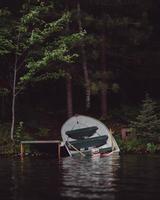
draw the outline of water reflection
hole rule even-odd
[[[94,158],[90,159],[84,158],[83,159],[69,158],[64,159],[62,163],[63,180],[63,184],[61,188],[61,195],[70,199],[72,198],[85,199],[106,199],[110,200],[115,199],[116,187],[115,183],[117,178],[118,180],[116,173],[120,166],[119,158],[118,154],[117,156],[113,156],[101,158]]]
[[[12,196],[11,186],[12,188],[13,184],[12,186],[12,181],[11,176],[12,178],[12,172],[10,167],[10,163],[9,160],[5,159],[1,159],[0,164],[0,199],[5,199],[10,200]]]
[[[160,175],[159,171],[160,167],[160,156],[158,155],[127,155],[121,157],[121,162],[120,160],[121,165],[120,169],[118,172],[119,181],[115,184],[117,184],[117,189],[118,193],[117,194],[116,199],[121,200],[119,199],[142,200],[154,200],[159,199],[160,193],[159,187],[160,181]]]
[[[77,199],[118,200],[157,200],[160,195],[160,191],[159,187],[160,183],[160,156],[134,155],[124,155],[126,156],[114,157],[96,158],[92,159],[86,158],[78,159],[80,158],[66,158],[61,160],[60,162],[54,159],[26,158],[21,163],[20,159],[1,158],[0,165],[0,200],[7,200],[57,200],[59,199],[64,200]]]
[[[1,196],[2,200],[42,200],[49,199],[47,200],[59,199],[60,197],[60,190],[59,192],[60,180],[59,163],[57,160],[49,159],[33,159],[27,158],[22,161],[18,159],[7,160],[8,166],[6,166],[6,161],[4,166],[8,167],[9,174],[8,172],[6,175],[10,181],[6,184],[4,180],[3,179],[3,184],[1,187],[6,190],[10,191],[10,194],[6,192],[2,195]],[[5,171],[5,168],[2,170]]]

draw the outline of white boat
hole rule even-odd
[[[67,120],[63,125],[61,129],[61,134],[63,142],[64,145],[67,150],[68,154],[71,156],[79,155],[84,156],[88,155],[91,156],[109,156],[115,153],[119,153],[120,151],[116,141],[111,132],[103,123],[98,120],[91,117],[80,115],[75,115]]]
[[[70,156],[78,155],[85,156],[87,155],[92,156],[109,156],[113,154],[114,153],[118,153],[121,151],[120,150],[115,139],[112,134],[110,130],[100,121],[91,117],[80,115],[75,115],[67,120],[63,125],[61,129],[61,134],[63,142]]]

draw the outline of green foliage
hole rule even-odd
[[[128,153],[142,153],[146,152],[146,148],[144,143],[140,140],[135,139],[131,139],[126,141],[124,141],[120,139],[117,141],[120,148],[121,152]]]
[[[1,31],[0,36],[0,45],[1,43],[0,48],[0,55],[2,56],[8,54],[13,47],[12,42],[12,41],[7,40],[4,35],[3,36]]]
[[[99,92],[99,88],[98,83],[92,82],[91,81],[90,87],[92,94],[97,94]]]
[[[21,23],[25,25],[31,24],[36,25],[34,24],[40,23],[40,25],[43,21],[40,17],[41,15],[48,14],[49,11],[53,11],[53,3],[51,2],[48,4],[43,3],[45,2],[40,2],[40,1],[36,3],[33,1],[31,5],[28,3],[22,5],[23,8],[21,12],[23,12],[24,14],[22,18],[21,19]],[[30,10],[29,12],[25,13],[25,12],[27,11]]]
[[[37,82],[51,80],[57,80],[57,79],[66,77],[67,75],[66,71],[62,69],[60,69],[56,72],[51,73],[53,72],[46,72],[46,73],[32,79],[33,82]],[[22,79],[23,81],[23,78]]]
[[[7,26],[8,23],[4,23],[10,13],[5,10],[0,10],[0,15],[4,17],[3,24],[1,21],[0,32],[0,55],[11,54],[14,48],[15,57],[17,54],[17,84],[17,91],[20,91],[24,89],[26,84],[34,79],[39,81],[44,80],[57,78],[65,76],[60,67],[60,63],[73,63],[78,56],[78,54],[73,52],[72,49],[75,44],[85,36],[85,32],[75,33],[70,32],[66,36],[65,31],[70,21],[71,16],[69,12],[57,13],[54,6],[52,1],[43,2],[39,1],[34,1],[29,3],[24,4],[19,18],[15,19],[9,18],[8,20],[12,25],[15,24],[15,26]],[[52,65],[52,69],[48,70],[48,65]],[[59,70],[55,69],[59,64]]]
[[[10,15],[10,13],[5,7],[4,9],[0,9],[0,17],[5,17]]]
[[[147,40],[148,40],[148,39],[152,33],[153,29],[151,25],[149,23],[148,16],[147,12],[143,12],[140,21],[139,19],[139,23],[136,23],[133,28],[131,28],[129,32],[130,36],[130,40],[134,45],[138,45],[143,42]]]
[[[25,89],[27,84],[33,80],[44,80],[58,78],[66,75],[61,71],[62,64],[73,63],[78,56],[72,48],[78,40],[79,40],[85,35],[82,33],[75,33],[71,32],[66,34],[66,29],[70,21],[70,13],[64,11],[59,13],[55,11],[52,1],[40,2],[42,1],[27,1],[27,3],[22,6],[22,10],[18,13],[17,17],[13,17],[7,18],[7,12],[3,11],[0,12],[0,16],[1,15],[6,17],[0,23],[0,55],[7,60],[7,64],[9,64],[8,70],[12,77],[10,81],[12,84],[13,97],[12,100],[12,108],[16,108],[15,107],[15,98],[21,91]],[[12,109],[12,120],[11,137],[13,140],[14,122],[15,114],[14,109]],[[9,55],[12,59],[7,58]],[[8,55],[4,57],[5,53]],[[7,21],[9,23],[4,23]],[[9,28],[8,24],[11,26]],[[59,68],[57,71],[57,66]],[[58,76],[58,71],[60,73]]]
[[[9,94],[9,90],[5,88],[0,88],[0,96],[7,96]]]
[[[117,83],[113,83],[111,86],[111,90],[116,93],[119,91],[120,87]]]
[[[39,128],[38,132],[35,134],[37,139],[44,139],[48,138],[50,129],[46,128],[42,128],[44,127],[40,128]]]
[[[13,43],[12,42],[11,38],[8,38],[11,36],[10,31],[11,23],[10,16],[11,18],[11,13],[6,9],[0,9],[0,19],[1,17],[0,24],[0,56],[3,56],[9,53],[14,47]]]
[[[21,31],[21,26],[23,30],[27,30],[27,37],[25,41],[27,41],[28,47],[26,47],[30,52],[26,59],[26,73],[20,77],[19,85],[22,85],[30,81],[36,80],[37,81],[57,78],[66,76],[65,74],[61,69],[55,70],[53,63],[70,63],[74,62],[78,55],[77,53],[70,53],[70,50],[74,44],[78,41],[83,37],[84,37],[84,33],[72,33],[69,35],[64,35],[65,29],[69,22],[71,17],[69,12],[64,13],[61,17],[55,20],[55,17],[53,17],[48,21],[47,15],[48,15],[54,11],[53,5],[44,5],[40,4],[35,6],[27,13],[21,18],[21,22],[19,26]],[[52,64],[52,71],[47,71],[47,66]],[[29,30],[32,24],[32,30]],[[34,48],[36,49],[32,54]],[[24,32],[23,35],[26,36]]]
[[[4,123],[6,124],[0,124],[0,147],[2,145],[6,145],[10,143],[11,142],[10,137],[10,133],[9,135],[10,128],[8,123]]]
[[[133,76],[137,75],[140,71],[147,76],[144,72],[147,67],[143,65],[136,75],[135,69],[139,69],[136,64],[136,62],[147,60],[140,56],[143,54],[143,47],[149,46],[145,43],[139,48],[134,47],[147,40],[152,31],[147,14],[141,9],[142,5],[137,4],[135,12],[130,12],[130,5],[125,8],[115,4],[115,8],[109,7],[99,14],[99,5],[90,10],[84,9],[87,13],[83,14],[83,5],[82,8],[82,23],[87,31],[87,36],[85,31],[78,33],[74,33],[78,28],[77,20],[71,13],[58,10],[54,5],[52,0],[42,1],[33,0],[28,3],[24,4],[21,11],[16,10],[14,17],[7,9],[0,10],[0,56],[3,57],[2,65],[6,70],[5,75],[7,80],[13,71],[14,61],[14,57],[18,56],[17,69],[16,92],[23,90],[28,82],[36,82],[57,79],[67,76],[67,71],[71,71],[72,81],[83,79],[81,67],[73,64],[77,59],[79,50],[77,47],[79,42],[83,41],[86,54],[86,61],[88,62],[89,76],[91,83],[90,85],[92,94],[98,94],[102,88],[111,91],[115,92],[119,91],[119,86],[116,82],[115,71],[121,75],[118,79],[125,82],[125,75],[133,72]],[[115,118],[127,123],[129,119],[132,120],[135,110],[125,106],[117,110],[113,114]],[[107,73],[100,71],[101,55],[105,53]],[[102,50],[100,44],[102,40],[102,31],[106,37],[106,47]],[[7,95],[7,90],[1,90],[0,95]],[[70,12],[75,5],[69,3],[69,8]],[[65,6],[58,1],[56,1],[61,8]],[[12,78],[8,82],[13,83]],[[74,77],[77,73],[77,79]],[[137,132],[141,133],[141,130]],[[79,62],[81,61],[81,56]]]
[[[38,43],[43,43],[51,34],[62,31],[67,24],[68,22],[69,24],[70,14],[68,13],[64,13],[62,17],[55,21],[49,23],[43,22],[45,24],[41,27],[37,27],[34,29],[32,31],[31,35],[29,39],[29,43],[33,45],[33,44]]]
[[[116,139],[117,142],[119,146],[122,153],[155,153],[159,151],[158,146],[158,145],[151,142],[147,143],[146,144],[146,140],[136,139],[136,138],[128,140],[124,140],[126,141],[120,139],[119,137],[118,139]]]
[[[154,102],[147,94],[145,98],[145,99],[142,104],[142,107],[139,114],[136,118],[136,120],[131,122],[131,127],[135,128],[137,136],[140,138],[141,138],[152,141],[158,141],[160,136],[160,121],[158,112],[156,102]]]
[[[21,140],[31,140],[34,138],[24,130],[24,127],[23,122],[18,122],[20,123],[16,125],[16,129],[14,137],[14,144],[12,140],[11,142],[10,135],[10,124],[6,123],[7,124],[0,124],[0,154],[8,155],[11,154],[19,153],[20,149],[20,145],[19,145]],[[29,152],[29,147],[27,147],[28,149],[27,151]]]
[[[96,94],[102,90],[103,89],[109,90],[116,93],[117,92],[119,91],[119,85],[117,83],[113,82],[114,76],[112,72],[112,71],[109,70],[104,72],[96,71],[92,76],[92,80],[90,86],[90,87],[92,94]],[[104,81],[105,79],[105,83]]]
[[[124,124],[129,125],[130,123],[130,121],[134,120],[136,116],[137,116],[139,111],[139,107],[138,106],[136,107],[125,105],[120,106],[122,107],[116,108],[111,110],[110,114],[110,118],[115,121],[118,121]]]
[[[147,143],[147,151],[150,153],[155,153],[157,150],[157,145],[153,143]]]
[[[23,128],[24,130],[23,126],[23,122],[21,122],[23,121],[19,122],[18,126],[17,126],[15,131],[14,140],[16,144],[19,144],[22,138],[23,130],[24,132]]]

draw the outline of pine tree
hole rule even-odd
[[[131,126],[136,130],[137,137],[142,138],[148,141],[154,141],[154,142],[159,140],[160,134],[160,119],[158,113],[157,105],[156,102],[151,99],[147,93],[146,96],[142,103],[142,107],[139,114],[136,119],[136,120],[131,122]]]

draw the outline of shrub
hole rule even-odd
[[[145,99],[142,104],[142,107],[138,116],[137,116],[135,121],[131,121],[130,126],[131,124],[131,127],[135,128],[136,132],[138,138],[141,138],[147,141],[153,142],[154,141],[158,141],[160,136],[160,121],[158,113],[158,111],[157,107],[156,102],[154,102],[147,94],[145,98]]]
[[[146,147],[147,146],[146,148],[147,152],[151,153],[155,153],[157,150],[157,145],[153,143],[147,143]]]

